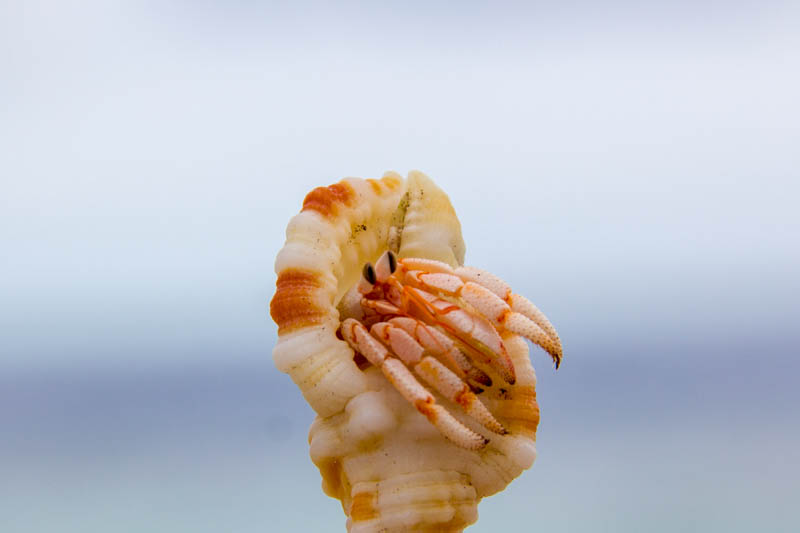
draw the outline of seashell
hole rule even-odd
[[[539,409],[536,400],[536,377],[524,338],[501,329],[501,337],[516,374],[513,385],[497,377],[477,396],[506,430],[505,434],[491,434],[486,445],[478,449],[466,449],[447,439],[399,393],[379,369],[365,362],[338,333],[343,317],[360,312],[351,289],[358,283],[365,263],[376,261],[388,248],[402,258],[431,258],[457,268],[463,264],[465,248],[458,219],[447,195],[424,174],[414,171],[405,179],[391,171],[378,180],[349,178],[331,186],[314,189],[306,196],[301,212],[291,219],[286,232],[287,240],[276,260],[277,288],[269,309],[278,327],[278,341],[272,356],[278,369],[289,374],[317,415],[309,431],[310,457],[321,473],[323,492],[342,501],[348,532],[399,531],[460,531],[477,520],[477,503],[483,498],[501,491],[534,462]],[[437,402],[470,430],[485,435],[486,429],[444,397],[434,394]]]

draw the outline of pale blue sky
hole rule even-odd
[[[271,261],[283,240],[283,229],[307,190],[348,175],[375,176],[386,170],[422,169],[451,195],[463,222],[469,262],[495,270],[532,293],[541,306],[577,332],[605,335],[618,316],[648,330],[672,319],[687,328],[756,319],[775,333],[791,325],[789,292],[798,290],[798,165],[800,69],[796,6],[766,3],[704,4],[543,8],[467,6],[459,14],[434,6],[390,10],[356,5],[343,9],[173,3],[65,4],[4,5],[3,97],[2,214],[6,303],[0,316],[10,329],[4,365],[52,364],[63,358],[107,363],[106,342],[128,335],[141,361],[191,357],[188,347],[197,328],[227,344],[233,337],[260,345],[265,340],[253,313],[269,296],[273,280]]]

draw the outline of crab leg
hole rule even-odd
[[[428,326],[416,319],[409,317],[394,317],[387,322],[400,328],[410,335],[428,351],[442,358],[445,365],[458,376],[466,379],[475,386],[492,386],[492,380],[486,373],[471,363],[469,359],[459,350],[448,336],[436,329]]]
[[[406,272],[406,280],[415,286],[434,291],[447,295],[462,298],[493,323],[529,339],[543,348],[551,355],[558,368],[562,354],[560,341],[553,327],[543,314],[528,300],[518,295],[513,294],[503,281],[487,272],[461,268],[455,272],[465,271],[464,276],[471,275],[477,279],[481,279],[482,283],[471,281],[464,282],[458,275],[440,272],[432,273],[417,271]],[[529,314],[537,317],[538,321],[511,308],[507,302],[517,302],[517,307]],[[552,331],[550,335],[539,323],[543,324]],[[505,302],[498,293],[505,295]]]
[[[363,307],[371,309],[380,315],[395,315],[403,313],[400,308],[385,300],[373,300],[362,297],[361,304]]]
[[[454,275],[456,272],[451,266],[443,262],[435,260],[420,258],[404,258],[399,260],[400,266],[402,272],[419,271],[433,273],[444,273]]]
[[[553,341],[556,347],[554,356],[559,362],[564,353],[559,336],[552,324],[542,312],[529,300],[521,295],[513,293],[509,285],[503,280],[491,273],[474,267],[460,267],[455,270],[455,274],[463,280],[476,283],[488,289],[508,304],[513,311],[520,313],[536,323]]]
[[[480,449],[488,443],[488,439],[476,433],[465,426],[451,415],[446,409],[436,403],[434,398],[417,380],[401,361],[391,356],[387,348],[379,341],[370,335],[364,326],[354,319],[346,319],[342,324],[341,329],[344,339],[355,349],[362,353],[367,360],[382,371],[386,377],[404,398],[412,404],[447,438],[463,448],[474,450]]]
[[[427,382],[446,398],[461,406],[463,410],[487,428],[496,433],[505,434],[506,431],[458,375],[436,359],[430,356],[422,356],[425,350],[411,335],[404,330],[388,322],[382,322],[373,325],[370,331],[372,335],[382,341],[409,366]]]
[[[417,320],[409,317],[398,316],[389,320],[411,335],[418,342],[431,352],[443,358],[447,366],[458,375],[469,380],[478,389],[482,386],[491,386],[492,382],[490,377],[484,372],[473,365],[446,335],[433,328],[429,328]],[[361,304],[365,309],[369,309],[381,316],[402,314],[402,310],[398,307],[385,300],[373,300],[362,298]]]
[[[442,326],[474,357],[476,357],[499,373],[507,383],[511,384],[515,382],[514,366],[499,335],[492,324],[484,317],[470,313],[458,306],[447,301],[440,299],[425,291],[412,287],[405,286],[403,291],[406,298],[416,304],[423,312],[422,319],[432,325]]]
[[[532,320],[518,312],[512,310],[507,303],[490,290],[483,286],[472,282],[467,282],[459,293],[462,298],[490,320],[495,325],[500,326],[514,333],[524,336],[540,346],[550,354],[554,361],[557,369],[560,363],[561,355],[560,345],[539,326]]]
[[[415,365],[414,370],[427,382],[445,397],[462,407],[464,411],[475,419],[488,429],[496,433],[503,434],[507,433],[504,427],[499,423],[485,406],[471,390],[468,385],[461,381],[456,375],[440,362],[432,357],[426,355],[419,364]]]

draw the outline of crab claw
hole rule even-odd
[[[518,294],[511,293],[508,298],[512,310],[521,314],[531,320],[548,335],[553,342],[553,351],[547,350],[554,357],[557,369],[563,356],[563,350],[560,338],[553,325],[539,308],[525,297]]]
[[[535,322],[521,313],[515,311],[503,300],[487,287],[473,282],[466,282],[461,292],[461,297],[486,317],[496,326],[502,327],[511,332],[526,337],[549,353],[558,369],[562,355],[560,344],[549,335]]]
[[[511,310],[521,314],[533,322],[551,338],[552,350],[545,348],[552,356],[558,367],[563,356],[563,348],[558,334],[549,319],[529,300],[523,296],[512,292],[510,286],[503,280],[491,273],[477,268],[466,266],[455,269],[454,273],[465,282],[473,282],[489,290],[510,306]],[[534,340],[537,344],[541,344]]]

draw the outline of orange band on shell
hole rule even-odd
[[[271,316],[278,326],[278,334],[282,335],[298,329],[321,324],[329,314],[329,310],[319,306],[316,297],[316,292],[323,286],[319,279],[319,274],[312,271],[290,268],[282,271],[278,277],[276,284],[276,292],[270,304],[270,312]]]

